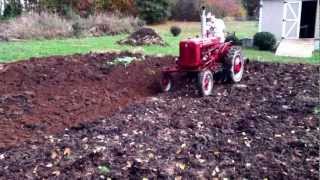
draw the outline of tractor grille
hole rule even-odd
[[[190,42],[181,42],[180,45],[180,54],[179,65],[183,67],[194,67],[199,66],[201,62],[200,61],[200,49],[198,44]]]

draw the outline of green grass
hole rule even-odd
[[[266,51],[260,51],[253,49],[244,49],[244,52],[245,56],[249,58],[249,59],[267,62],[271,62],[288,63],[303,63],[316,64],[320,64],[320,51],[316,51],[312,57],[308,58],[300,58],[290,57],[274,56],[276,55],[272,52]]]
[[[32,40],[17,42],[0,42],[0,63],[10,62],[27,59],[33,57],[45,57],[55,55],[69,55],[77,53],[99,52],[120,51],[131,50],[129,51],[140,52],[150,55],[178,55],[179,51],[178,45],[180,40],[195,36],[199,34],[199,23],[193,22],[168,22],[170,23],[160,25],[152,26],[155,29],[161,34],[168,46],[163,47],[152,45],[154,46],[135,47],[118,45],[117,41],[126,37],[127,35],[108,36],[100,37],[95,37],[76,39],[77,38],[49,40]],[[252,49],[245,49],[244,52],[249,59],[255,59],[263,61],[282,62],[294,62],[314,63],[319,63],[320,59],[320,52],[318,52],[311,58],[304,59],[285,57],[278,57],[270,52],[259,51]],[[252,37],[257,30],[257,22],[251,21],[238,22],[234,21],[226,22],[229,32],[236,32],[237,36],[241,38],[248,37]],[[173,37],[169,31],[169,30],[172,25],[177,25],[182,28],[183,32],[179,37]]]
[[[123,37],[120,34],[119,36],[110,36],[95,38],[70,39],[58,40],[34,40],[19,42],[0,43],[0,62],[6,62],[19,60],[26,59],[32,57],[42,57],[54,55],[68,55],[76,53],[86,53],[92,51],[112,50],[116,50],[120,48],[115,42]]]

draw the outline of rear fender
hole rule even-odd
[[[224,43],[221,47],[219,53],[222,57],[227,54],[231,47],[232,47],[232,43],[230,42],[226,42],[228,43]]]
[[[229,42],[225,43],[224,43],[220,45],[219,50],[215,57],[217,63],[222,63],[224,57],[229,51],[232,46],[233,45]]]

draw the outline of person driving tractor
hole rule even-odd
[[[223,43],[225,42],[225,36],[224,31],[226,28],[224,21],[221,19],[217,19],[214,14],[213,16],[210,11],[207,15],[207,29],[208,37],[216,37],[220,38],[220,42]]]

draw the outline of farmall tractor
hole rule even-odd
[[[201,17],[201,25],[202,37],[184,40],[180,42],[180,55],[177,61],[175,66],[171,67],[166,67],[162,70],[162,74],[160,82],[161,87],[164,92],[171,91],[174,84],[172,74],[177,73],[188,73],[197,75],[197,84],[199,89],[202,96],[207,96],[212,94],[214,83],[214,75],[218,73],[222,74],[228,82],[237,83],[241,81],[244,71],[244,59],[240,48],[232,45],[232,42],[227,42],[221,43],[219,37],[213,37],[208,36],[206,12],[203,6],[203,11]]]

